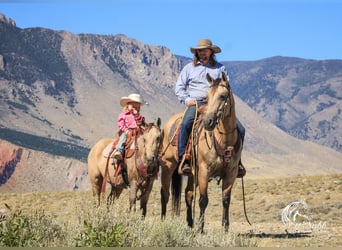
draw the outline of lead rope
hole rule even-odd
[[[244,182],[243,177],[241,178],[242,182],[242,188],[243,202],[244,214],[247,221],[250,226],[251,226],[251,224],[248,218],[246,210],[246,206],[244,189]]]

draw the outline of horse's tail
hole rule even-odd
[[[174,214],[179,216],[180,214],[180,203],[181,199],[182,181],[182,176],[178,174],[177,168],[173,173],[172,178],[171,188],[172,192],[172,210]]]

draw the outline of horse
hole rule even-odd
[[[102,138],[92,147],[88,155],[88,173],[92,187],[93,198],[97,197],[97,206],[100,206],[101,193],[104,194],[107,182],[111,185],[111,191],[107,198],[107,207],[114,203],[114,200],[118,198],[124,189],[129,189],[129,210],[136,210],[136,201],[140,199],[140,208],[145,218],[148,199],[153,186],[154,181],[157,177],[159,168],[158,156],[162,140],[161,121],[159,117],[155,123],[145,124],[144,129],[137,129],[136,134],[129,149],[126,148],[126,153],[124,158],[124,162],[112,164],[111,157],[104,157],[104,149],[112,146],[115,139],[109,138]],[[126,177],[120,173],[120,169],[122,173],[126,173]],[[110,153],[114,152],[112,148]],[[140,190],[140,196],[137,195]]]
[[[222,203],[223,207],[222,220],[222,225],[227,233],[229,230],[229,210],[232,188],[237,176],[238,170],[238,164],[241,157],[242,145],[241,137],[237,129],[234,97],[228,80],[226,74],[222,72],[222,78],[214,79],[208,74],[206,75],[207,79],[211,86],[207,94],[207,105],[198,117],[191,140],[192,156],[191,160],[192,170],[192,174],[188,175],[188,181],[185,190],[186,214],[188,226],[193,227],[192,201],[197,187],[199,191],[199,205],[200,209],[199,220],[199,231],[203,233],[204,229],[204,217],[206,208],[208,204],[208,182],[214,179],[218,180],[218,184],[222,179]],[[182,176],[177,172],[178,164],[177,147],[175,142],[176,133],[179,128],[182,117],[181,113],[174,115],[168,120],[163,129],[163,149],[160,157],[162,165],[161,180],[161,212],[162,220],[166,215],[166,209],[170,194],[170,183],[172,191],[172,212],[176,215],[180,215],[180,196],[182,188]]]

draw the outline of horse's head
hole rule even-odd
[[[161,123],[161,121],[159,117],[155,123],[146,123],[144,131],[139,138],[139,150],[145,166],[152,166],[158,163],[158,156],[160,148],[162,141],[162,132],[160,127]]]
[[[205,129],[210,131],[214,129],[219,120],[224,118],[225,116],[229,115],[232,100],[231,99],[231,89],[226,74],[222,72],[222,78],[213,79],[208,73],[207,75],[207,79],[211,86],[208,92],[207,99],[208,103],[204,117],[203,121]]]

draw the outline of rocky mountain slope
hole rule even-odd
[[[21,29],[15,26],[15,22],[0,14],[0,103],[9,108],[1,111],[0,122],[4,126],[57,139],[79,142],[78,137],[85,139],[81,143],[85,145],[91,145],[78,130],[83,128],[73,126],[67,127],[59,124],[64,114],[74,116],[83,124],[91,123],[86,112],[92,112],[89,107],[96,107],[97,101],[93,94],[98,88],[109,92],[99,98],[108,98],[106,110],[107,115],[101,119],[101,124],[108,122],[114,123],[115,117],[120,108],[117,101],[121,96],[133,91],[141,93],[152,108],[147,111],[151,119],[160,116],[165,119],[169,115],[184,108],[179,105],[173,92],[174,84],[182,67],[190,58],[173,55],[166,47],[147,45],[123,35],[101,35],[83,34],[77,35],[64,31],[55,31],[42,28]],[[227,67],[235,94],[263,117],[295,137],[310,141],[342,151],[341,141],[342,134],[337,132],[341,130],[342,60],[329,60],[321,61],[282,57],[274,57],[252,62],[223,62]],[[44,104],[48,106],[45,110],[56,109],[52,117],[42,113]],[[29,130],[20,125],[19,119],[23,119],[32,125]],[[154,105],[164,107],[156,111]],[[37,127],[44,128],[36,132]],[[82,118],[89,120],[82,122]]]
[[[0,140],[0,192],[40,192],[44,191],[48,192],[59,191],[68,191],[82,189],[90,189],[90,185],[87,174],[87,167],[86,163],[81,161],[40,151],[30,149],[18,146],[3,140]]]
[[[16,144],[0,139],[0,192],[7,192],[61,191],[82,189],[90,190],[90,183],[87,174],[86,156],[89,151],[85,148],[72,144],[54,140],[6,130],[6,135],[0,133],[1,137],[5,137]],[[244,150],[242,156],[243,161],[248,170],[245,178],[252,179],[277,178],[293,176],[312,176],[333,173],[341,173],[341,153],[329,148],[310,142],[297,139],[281,130],[258,115],[237,97],[236,100],[237,111],[244,114],[239,118],[245,123],[247,131]],[[20,136],[13,138],[9,134]],[[159,185],[158,179],[154,185]]]
[[[341,113],[342,109],[342,60],[327,60],[323,61],[311,60],[306,60],[298,58],[274,57],[252,62],[231,62],[227,65],[234,80],[236,94],[241,98],[260,115],[277,126],[295,137],[313,142],[330,147],[338,151],[342,152],[342,135],[341,131],[342,117]]]
[[[51,172],[50,176],[63,180],[68,176],[73,176],[74,183],[67,188],[74,188],[76,176],[79,181],[82,175],[70,175],[66,169],[70,168],[79,173],[83,173],[86,154],[84,149],[88,149],[100,138],[114,135],[117,129],[115,123],[116,117],[121,110],[119,98],[132,92],[140,92],[147,104],[141,109],[147,120],[153,120],[160,116],[163,124],[174,113],[183,112],[184,107],[179,104],[174,94],[174,85],[182,65],[191,59],[173,55],[167,47],[150,46],[122,35],[109,36],[86,34],[76,35],[66,31],[55,31],[42,28],[19,29],[14,21],[0,15],[0,137],[3,141],[2,148],[10,142],[13,151],[23,150],[20,159],[27,158],[26,154],[37,157],[28,164],[21,165],[21,169],[26,168],[25,173],[33,175],[34,171],[28,170],[39,168]],[[245,150],[243,156],[251,177],[298,175],[341,172],[340,138],[341,112],[340,61],[316,61],[276,57],[254,62],[226,62],[236,99],[238,115],[247,130]],[[75,160],[69,156],[57,155],[46,149],[50,147],[65,150],[69,145],[80,154]],[[14,154],[2,163],[2,167],[20,165],[22,161]],[[269,122],[265,121],[263,117],[291,133],[299,131],[296,136],[319,143],[325,146],[296,139]],[[43,138],[51,142],[43,150],[32,145],[32,137],[35,143]],[[25,183],[29,179],[14,168],[8,172],[12,177],[19,175],[17,179]],[[43,178],[35,184],[45,188],[49,185],[41,183]],[[6,174],[6,184],[10,183],[10,178]],[[311,73],[311,80],[307,80],[307,76]],[[311,65],[321,65],[316,68]],[[15,136],[9,137],[13,132]],[[253,107],[254,111],[247,104]]]

